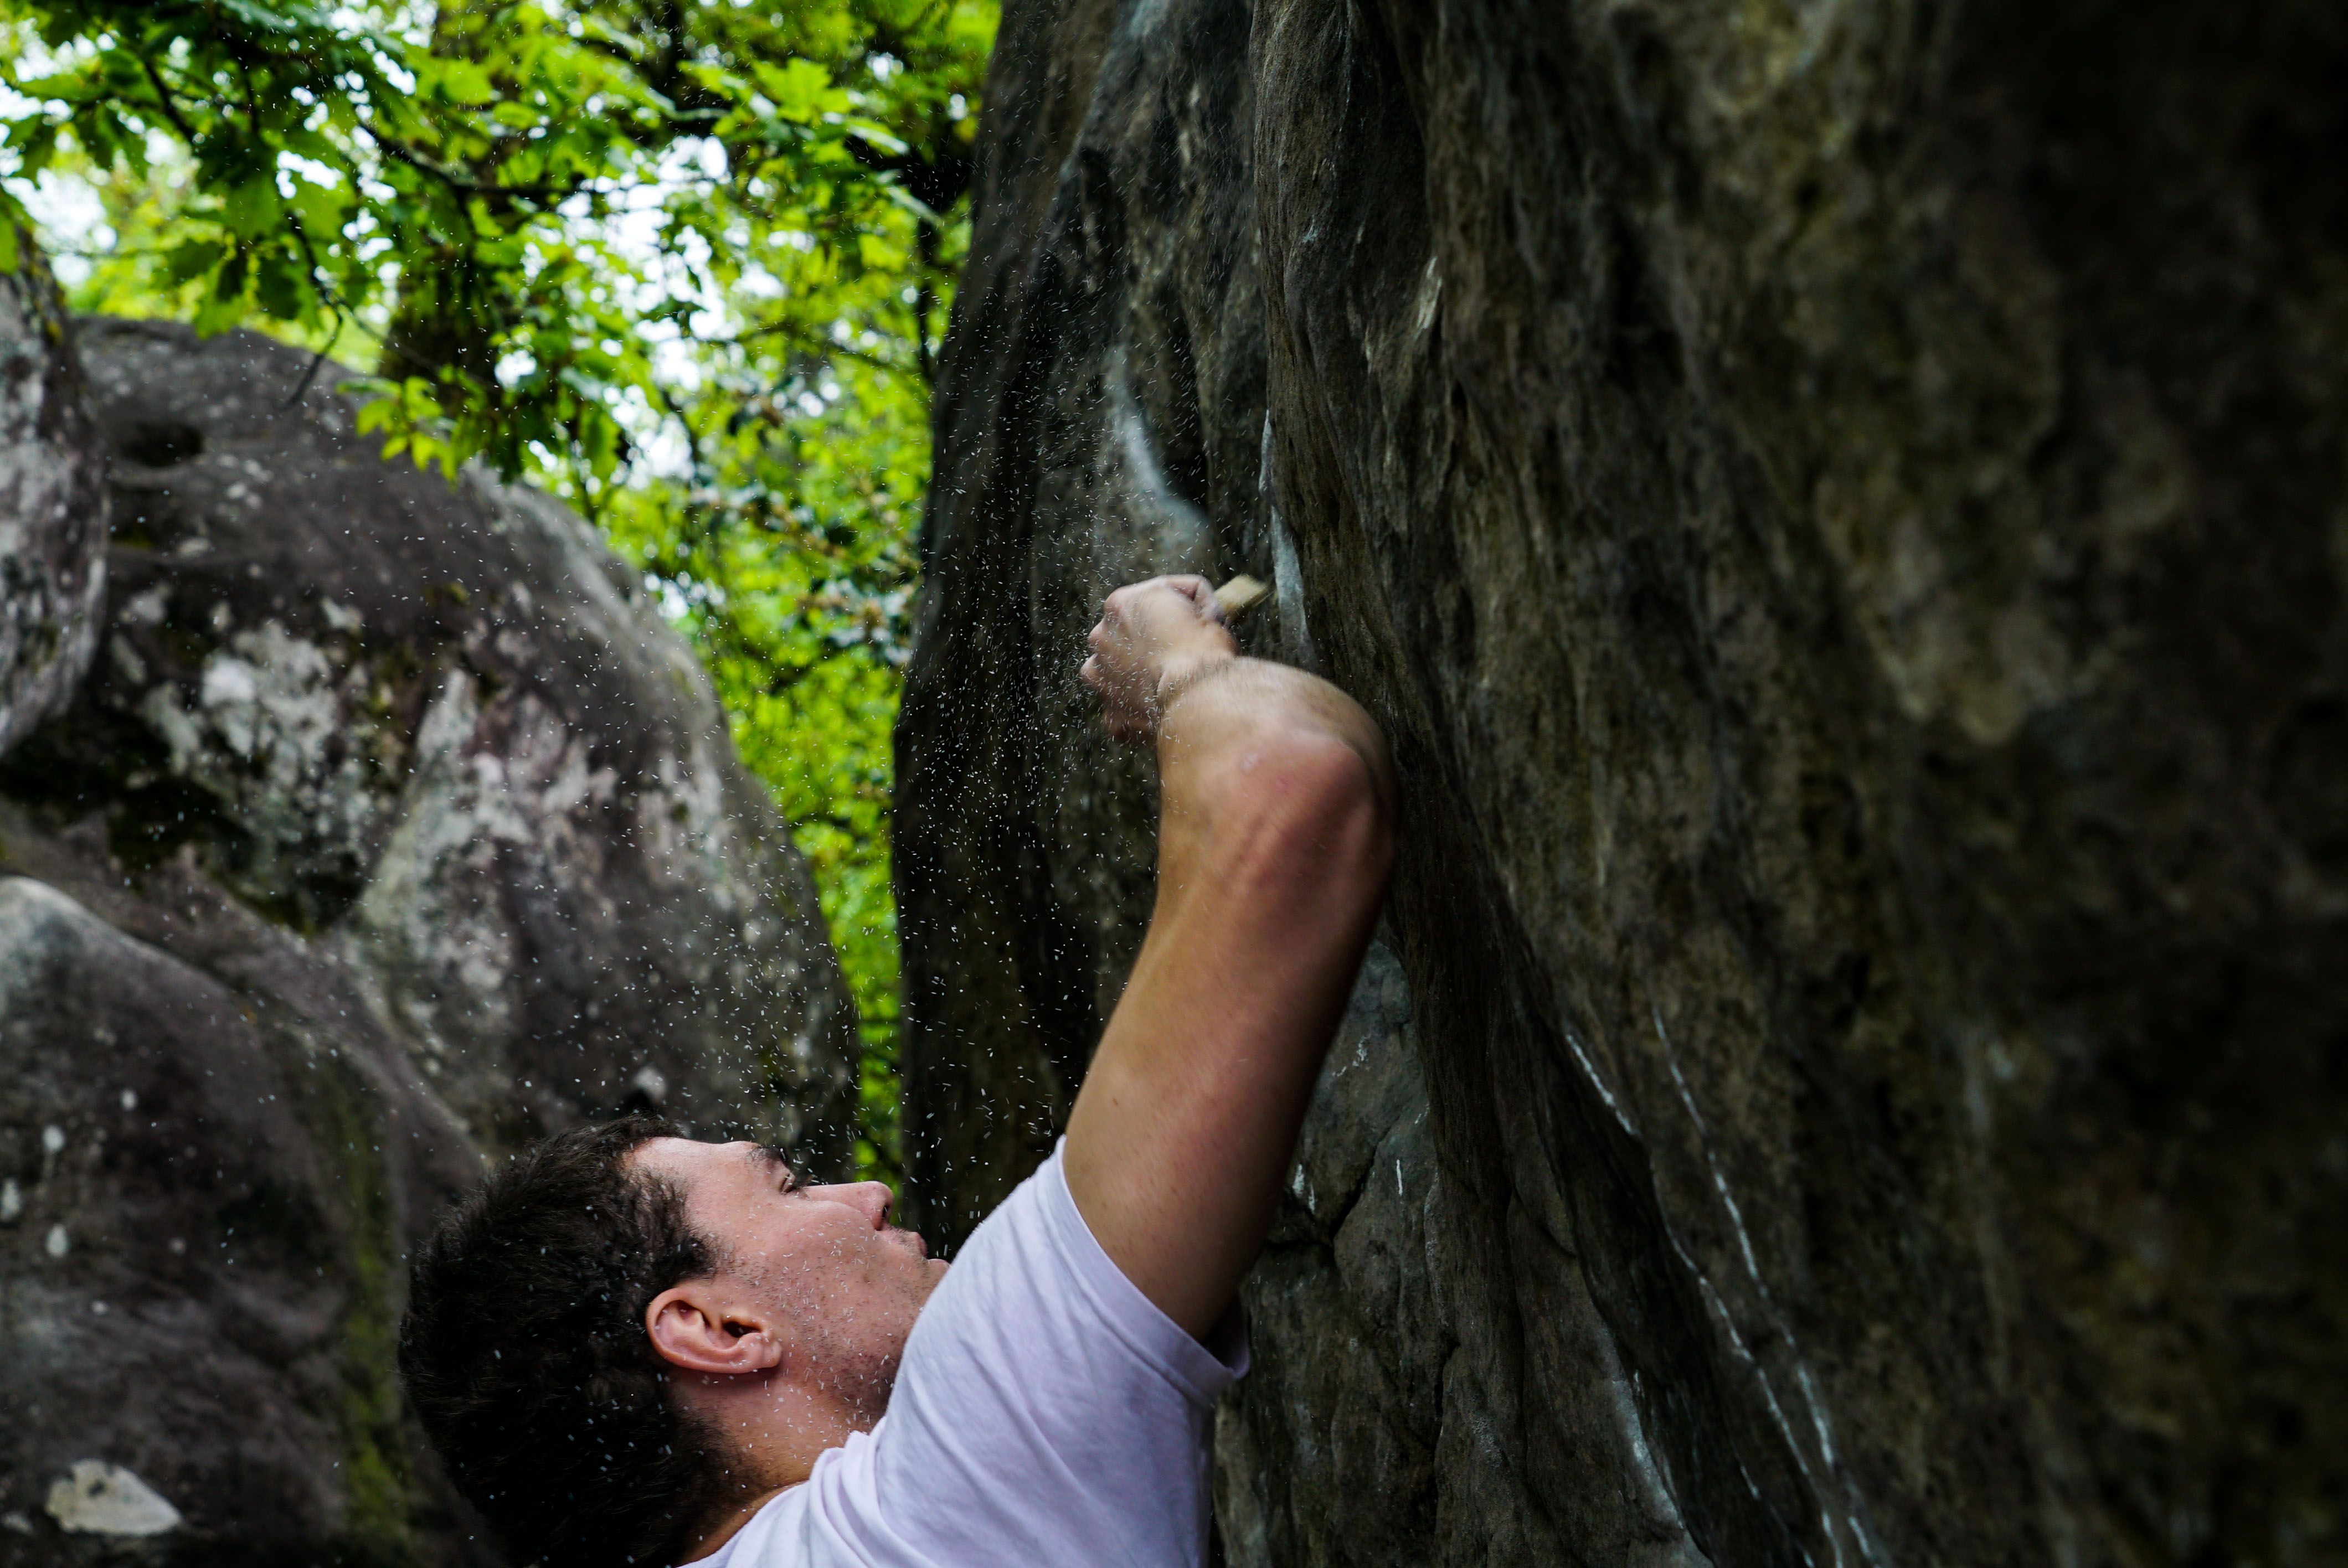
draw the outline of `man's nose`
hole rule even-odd
[[[893,1194],[886,1184],[874,1181],[829,1185],[813,1189],[810,1194],[828,1201],[841,1203],[863,1214],[874,1229],[883,1227],[893,1206]]]

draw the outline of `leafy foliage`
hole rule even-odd
[[[888,852],[893,736],[916,566],[912,534],[929,465],[926,400],[907,395],[902,375],[856,362],[807,357],[777,383],[745,370],[682,406],[695,456],[691,477],[620,491],[603,516],[608,535],[670,589],[729,712],[744,760],[769,784],[812,866],[827,918],[855,996],[864,1032],[862,1164],[869,1174],[899,1182],[896,924]]]
[[[9,85],[23,102],[0,143],[0,249],[36,193],[69,183],[97,201],[108,241],[81,255],[73,290],[81,307],[188,316],[208,333],[249,321],[372,372],[364,424],[413,460],[448,470],[475,456],[563,494],[654,577],[712,665],[746,758],[771,784],[808,852],[866,1025],[869,1168],[892,1170],[896,944],[886,857],[891,740],[914,564],[911,532],[927,472],[927,385],[962,246],[979,86],[996,0],[0,0]]]

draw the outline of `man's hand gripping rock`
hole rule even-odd
[[[1114,739],[1132,745],[1155,742],[1163,712],[1190,684],[1238,661],[1237,646],[1206,579],[1189,575],[1161,577],[1119,588],[1105,600],[1101,617],[1087,637],[1091,651],[1079,677],[1104,700],[1104,725]]]

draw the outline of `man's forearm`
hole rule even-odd
[[[1359,706],[1326,682],[1286,667],[1225,657],[1180,672],[1160,695],[1161,815],[1158,900],[1149,934],[1089,1072],[1071,1121],[1066,1172],[1080,1208],[1110,1255],[1147,1295],[1194,1333],[1210,1327],[1261,1245],[1311,1090],[1375,922],[1391,856],[1392,776],[1381,736]]]

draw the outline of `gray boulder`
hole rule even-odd
[[[1329,1091],[1310,1138],[1394,1148],[1357,1189],[1303,1162],[1276,1245],[1250,1287],[1262,1369],[1223,1411],[1220,1519],[1235,1563],[2340,1562],[2348,1557],[2348,1275],[2341,1024],[2348,1009],[2348,655],[2339,331],[2348,233],[2322,169],[2342,131],[2343,32],[2324,6],[2085,13],[1556,6],[1044,0],[1008,6],[991,85],[973,260],[942,371],[922,634],[899,739],[911,1125],[927,1228],[953,1241],[1048,1146],[1148,912],[1148,779],[1086,738],[1072,674],[1097,597],[1138,570],[1248,569],[1280,589],[1258,648],[1318,665],[1372,705],[1395,738],[1408,797],[1389,936],[1410,999],[1387,1060],[1416,1061],[1426,1114]]]
[[[634,1101],[712,1126],[741,1115],[826,1163],[842,1156],[850,1023],[808,880],[765,792],[738,763],[705,675],[626,569],[576,517],[547,498],[468,473],[458,484],[376,457],[330,366],[291,410],[307,360],[250,333],[202,343],[175,325],[97,321],[82,332],[95,407],[114,455],[116,544],[105,652],[74,711],[26,751],[7,789],[63,823],[102,819],[109,848],[132,870],[184,861],[289,931],[337,949],[383,1020],[485,1148],[504,1147]]]
[[[129,933],[152,917],[118,894],[86,904],[30,876],[0,877],[0,1241],[3,1247],[0,1474],[5,1477],[9,1561],[24,1564],[100,1563],[130,1547],[263,1560],[333,1552],[355,1562],[494,1561],[467,1542],[428,1460],[404,1422],[393,1368],[402,1255],[435,1204],[478,1171],[471,1148],[418,1081],[294,998],[262,997]]]
[[[483,1163],[537,1136],[629,1108],[657,1107],[701,1133],[758,1136],[829,1172],[850,1158],[854,1020],[802,866],[765,792],[739,764],[705,678],[631,574],[577,518],[545,498],[469,474],[457,485],[376,457],[331,365],[304,386],[310,357],[245,332],[202,343],[175,325],[90,321],[80,337],[114,499],[110,581],[96,661],[72,703],[0,763],[0,1285],[9,1409],[0,1550],[26,1563],[77,1563],[130,1549],[185,1560],[487,1561],[486,1547],[399,1409],[390,1363],[407,1247]]]
[[[105,588],[106,501],[100,449],[85,405],[69,320],[44,261],[20,233],[18,270],[0,276],[0,754],[65,702],[88,663]]]

